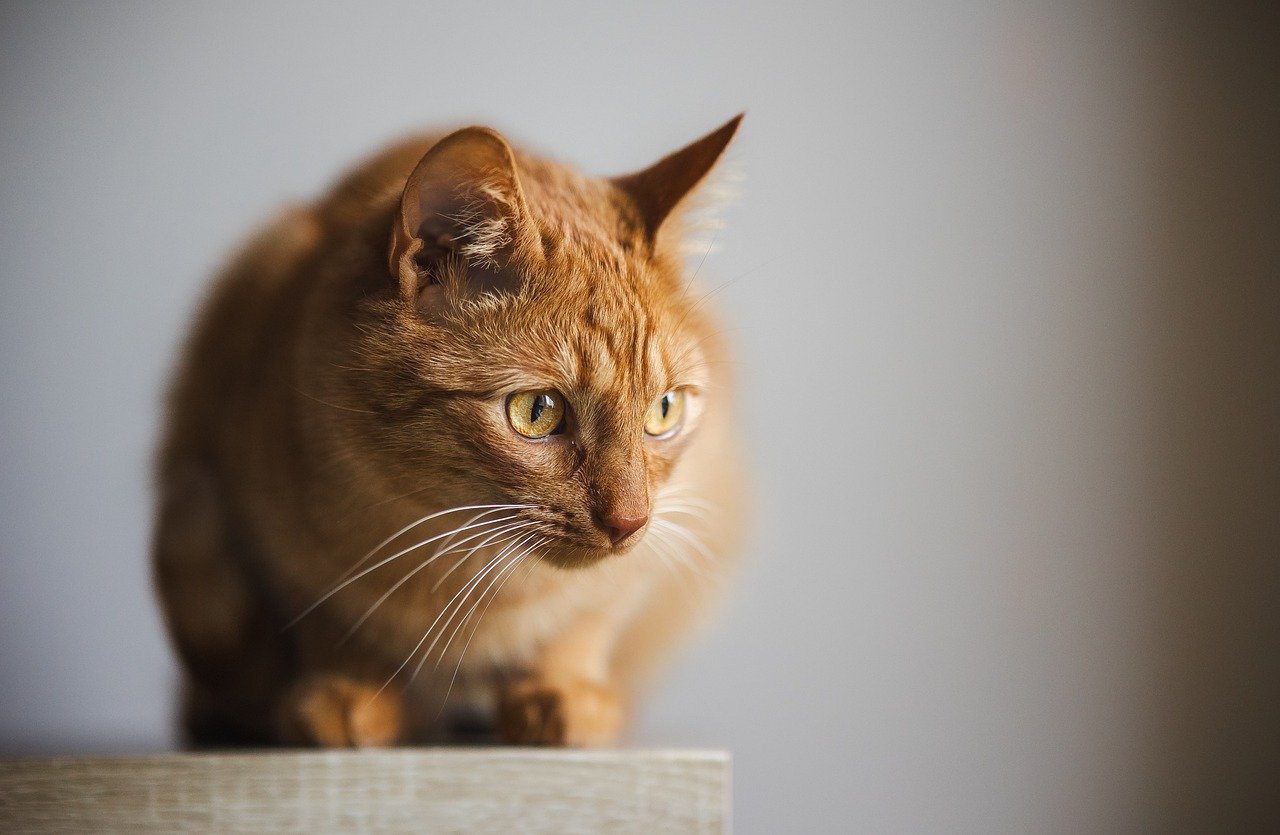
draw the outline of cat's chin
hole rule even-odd
[[[542,551],[539,558],[545,562],[559,568],[567,570],[577,570],[591,567],[608,560],[622,557],[633,550],[643,536],[633,536],[619,546],[587,546],[570,543],[564,543]]]

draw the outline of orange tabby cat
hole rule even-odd
[[[199,320],[174,383],[159,470],[160,508],[154,543],[156,579],[169,627],[187,671],[185,724],[195,743],[370,745],[449,739],[464,717],[493,716],[502,739],[519,744],[608,745],[619,739],[638,691],[707,604],[737,545],[739,477],[723,345],[682,267],[681,212],[735,133],[740,117],[642,172],[601,180],[511,147],[494,131],[477,127],[398,143],[358,168],[318,203],[288,212],[254,240],[221,277]]]

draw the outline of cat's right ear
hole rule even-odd
[[[515,273],[508,268],[514,251],[530,242],[531,226],[512,151],[501,135],[487,128],[469,126],[442,139],[427,152],[409,176],[393,225],[389,259],[390,270],[406,300],[418,301],[431,286],[441,284],[447,275],[461,275],[472,291],[514,289]]]

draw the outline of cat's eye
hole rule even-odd
[[[672,434],[681,424],[685,410],[686,395],[684,389],[673,389],[660,396],[651,406],[646,416],[644,431],[651,436],[660,437]]]
[[[563,432],[566,424],[566,401],[559,392],[551,389],[517,392],[508,398],[507,406],[508,419],[512,427],[518,434],[531,439],[538,439]]]

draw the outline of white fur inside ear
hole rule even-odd
[[[702,256],[717,251],[716,233],[725,226],[721,216],[727,206],[736,201],[741,192],[741,185],[745,178],[741,167],[736,160],[722,159],[692,194],[687,197],[680,209],[680,218],[683,234],[680,250],[686,256]]]
[[[479,266],[494,268],[498,267],[497,254],[512,242],[512,236],[507,219],[514,207],[510,192],[498,181],[484,181],[477,184],[469,184],[466,195],[461,195],[462,208],[447,216],[457,227],[453,235],[457,253],[470,263]]]

